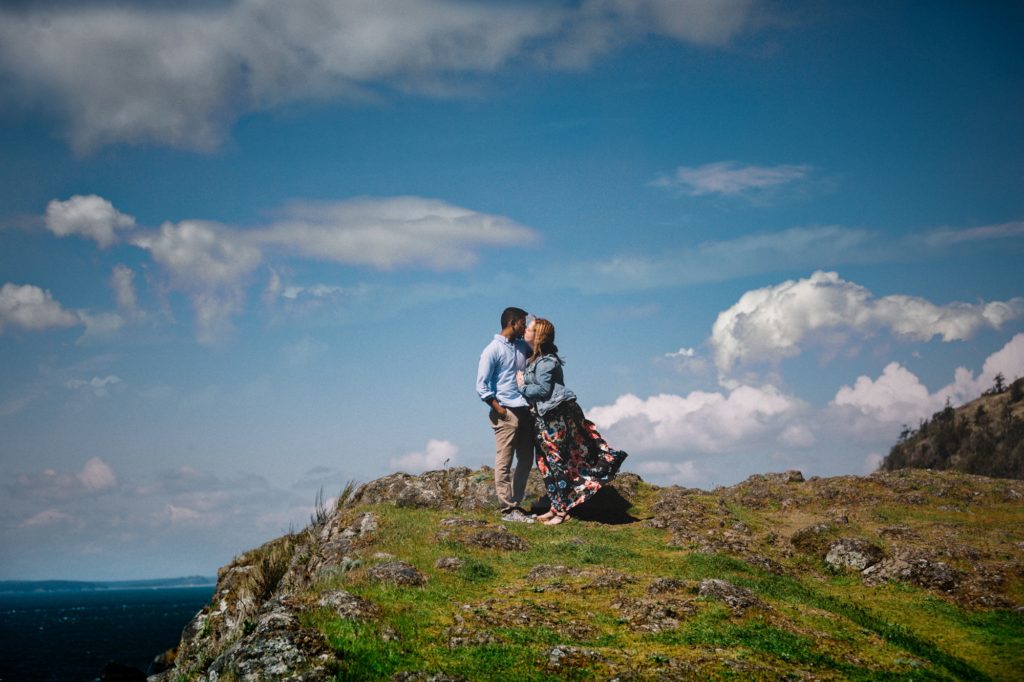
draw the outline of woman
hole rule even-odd
[[[530,404],[535,416],[535,426],[538,449],[537,465],[543,476],[551,503],[551,510],[538,518],[547,525],[556,525],[566,521],[570,509],[586,501],[604,485],[614,478],[627,454],[609,447],[591,422],[586,420],[574,394],[565,387],[561,359],[558,355],[553,323],[538,317],[528,327],[525,339],[534,350],[519,381],[520,391]]]

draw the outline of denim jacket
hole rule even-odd
[[[562,403],[576,398],[575,394],[565,387],[561,361],[554,355],[545,355],[533,363],[528,363],[524,372],[524,384],[519,390],[536,412],[541,417]]]

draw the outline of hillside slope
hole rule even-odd
[[[1003,386],[1001,381],[991,390],[977,399],[957,408],[948,405],[929,419],[922,421],[917,429],[906,428],[881,465],[881,469],[890,471],[908,467],[958,471],[987,476],[1024,479],[1024,378],[1018,379],[1008,386]]]
[[[755,476],[736,486],[709,491],[649,485],[627,473],[593,499],[585,516],[556,527],[498,523],[490,493],[491,471],[460,468],[416,476],[396,474],[343,493],[336,508],[322,511],[309,527],[244,554],[220,571],[216,596],[184,631],[174,667],[150,680],[429,680],[920,679],[1019,679],[1024,659],[1024,483],[919,469],[804,481],[799,472]],[[530,492],[539,499],[539,479],[533,478]]]

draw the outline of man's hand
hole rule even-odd
[[[524,371],[521,370],[516,372],[516,380],[519,387],[521,388],[525,385],[524,376]]]

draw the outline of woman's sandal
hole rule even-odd
[[[550,519],[543,521],[544,525],[552,526],[561,524],[569,520],[569,516],[568,513],[555,513]]]

